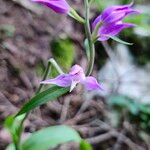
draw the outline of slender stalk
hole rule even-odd
[[[51,66],[51,65],[56,69],[59,74],[63,74],[64,73],[57,63],[53,58],[51,58],[48,60],[48,64],[43,77],[42,81],[46,79],[49,73]],[[38,89],[35,94],[38,94],[41,90],[43,86],[43,84],[40,84],[39,88]]]
[[[79,15],[72,7],[68,15],[76,20],[80,23],[84,24],[85,20],[80,16]]]
[[[47,77],[50,71],[51,65],[54,67],[55,67],[55,68],[59,74],[63,74],[64,73],[57,63],[53,58],[52,58],[48,60],[48,65],[47,66],[42,80],[45,80]],[[24,121],[26,120],[29,114],[30,113],[26,113],[25,116],[21,122],[18,130],[18,140],[19,141],[15,142],[15,146],[16,150],[21,150],[22,149],[21,146],[21,136],[22,134]],[[39,93],[40,93],[41,90],[43,86],[43,84],[40,84],[40,85],[36,92],[35,91],[35,95]]]
[[[95,56],[95,49],[92,39],[91,31],[90,27],[89,16],[90,9],[89,5],[90,7],[89,2],[88,0],[84,0],[85,10],[85,25],[84,23],[86,35],[88,42],[89,46],[90,60],[89,58],[88,68],[86,74],[87,76],[91,74],[93,69]]]

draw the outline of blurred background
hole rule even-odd
[[[83,88],[79,86],[70,94],[64,96],[57,101],[49,103],[31,114],[25,125],[25,131],[22,138],[25,138],[35,131],[47,126],[59,124],[68,124],[77,130],[83,138],[87,139],[93,146],[93,150],[119,150],[123,149],[142,150],[150,149],[150,0],[134,0],[134,7],[142,12],[140,15],[133,15],[128,17],[123,21],[137,24],[136,28],[124,30],[118,37],[133,44],[129,46],[124,45],[111,40],[103,47],[100,42],[96,42],[96,59],[93,74],[104,87],[104,91],[85,92]],[[0,150],[3,150],[11,141],[9,135],[3,126],[3,122],[8,115],[16,113],[23,104],[28,101],[38,87],[47,64],[47,60],[52,57],[61,65],[66,73],[73,64],[80,64],[85,70],[87,63],[86,53],[83,42],[85,38],[84,30],[83,26],[79,24],[70,18],[64,15],[59,15],[53,12],[49,9],[35,4],[27,0],[0,0]],[[119,4],[126,4],[132,2],[128,0],[95,0],[92,5],[91,10],[91,22],[103,10],[108,6]],[[83,2],[79,0],[68,0],[69,4],[78,11],[80,15],[84,15]],[[56,150],[78,150],[77,145],[73,143],[57,147]],[[52,67],[52,72],[50,78],[58,75]],[[108,49],[111,53],[111,60],[107,53]]]

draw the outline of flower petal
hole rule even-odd
[[[83,68],[82,67],[78,65],[76,65],[72,66],[72,68],[70,70],[69,74],[75,75],[76,73],[81,72],[83,73]]]
[[[102,14],[97,17],[94,21],[92,25],[93,29],[95,27],[97,23],[101,22],[105,24],[110,24],[108,23],[116,22],[120,21],[128,15],[132,14],[136,14],[140,13],[140,12],[131,8],[133,5],[133,3],[129,3],[131,4],[124,5],[112,6],[105,9],[102,13]]]
[[[83,85],[85,86],[86,90],[90,90],[88,91],[102,89],[102,87],[101,86],[94,77],[90,76],[89,77],[85,77],[87,78],[83,81],[82,82]]]
[[[102,21],[101,16],[100,14],[93,22],[92,25],[93,30],[94,29],[98,23]]]
[[[71,69],[69,73],[69,75],[73,76],[72,77],[72,80],[80,82],[80,81],[85,79],[85,75],[83,69],[83,68],[78,65],[74,65]]]
[[[33,0],[31,1],[38,2],[39,3],[47,6],[53,10],[57,13],[62,13],[67,14],[69,12],[70,8],[69,4],[64,0]]]
[[[104,25],[100,28],[99,33],[99,39],[97,40],[104,41],[106,40],[109,39],[110,36],[115,36],[116,35],[124,29],[127,28],[133,27],[136,25],[129,23],[123,23],[117,22],[119,23],[113,24]]]
[[[104,21],[108,16],[112,14],[112,12],[117,11],[124,11],[131,7],[132,7],[133,3],[129,3],[131,4],[124,5],[112,6],[105,9],[102,14],[102,20]]]
[[[57,77],[56,78],[47,80],[40,82],[42,84],[52,84],[62,87],[69,87],[71,85],[72,81],[69,74],[63,74],[61,75],[60,75]]]

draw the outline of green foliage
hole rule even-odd
[[[88,141],[82,140],[80,143],[80,150],[92,150],[92,148],[90,144],[88,143],[86,142]]]
[[[17,116],[28,112],[37,107],[48,102],[48,101],[52,101],[61,96],[69,91],[69,88],[64,88],[56,86],[52,86],[54,87],[51,87],[48,89],[38,94],[32,98],[31,99],[28,103],[26,103],[18,113]]]
[[[62,125],[60,126],[54,126],[43,129],[40,130],[32,134],[31,135],[27,140],[23,142],[21,146],[22,148],[22,150],[47,150],[53,148],[58,145],[63,144],[67,142],[71,142],[71,141],[80,143],[81,141],[81,139],[78,133],[73,129],[67,126]],[[10,144],[7,148],[6,150],[15,150],[15,148],[13,144]],[[92,150],[90,149],[83,149],[86,150]]]
[[[7,150],[15,150],[15,148],[14,144],[9,144],[6,149]]]
[[[139,104],[137,103],[132,99],[126,96],[122,95],[114,95],[110,97],[108,101],[109,105],[113,106],[114,107],[119,110],[125,109],[129,111],[131,113],[135,115],[139,112]]]
[[[4,124],[5,128],[8,129],[9,133],[10,133],[14,144],[16,145],[20,139],[20,136],[22,129],[20,125],[25,116],[26,115],[21,115],[15,118],[12,116],[8,116],[5,121]],[[11,144],[10,149],[14,147],[14,145],[12,145]]]
[[[122,95],[115,95],[111,96],[108,100],[108,104],[112,107],[115,108],[115,111],[118,115],[118,117],[121,117],[121,113],[122,115],[125,109],[127,117],[127,118],[134,123],[136,123],[136,125],[140,125],[139,126],[142,130],[149,131],[150,133],[150,119],[149,121],[150,115],[150,104],[144,104],[134,100],[126,96]]]
[[[75,50],[74,46],[71,40],[67,38],[65,39],[60,39],[56,41],[53,41],[51,45],[52,53],[53,57],[56,61],[58,64],[59,65],[60,65],[65,72],[69,72],[68,71],[72,65],[74,60]],[[52,67],[51,73],[51,77],[54,77],[58,75],[57,70],[56,72],[55,68]]]
[[[22,144],[22,149],[25,150],[47,150],[52,148],[60,144],[61,144],[72,141],[76,142],[80,142],[81,140],[81,139],[78,133],[73,129],[67,126],[53,126],[41,130],[34,133]]]

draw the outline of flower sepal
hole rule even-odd
[[[72,8],[71,8],[68,14],[68,15],[79,22],[83,24],[85,23],[85,20]]]

